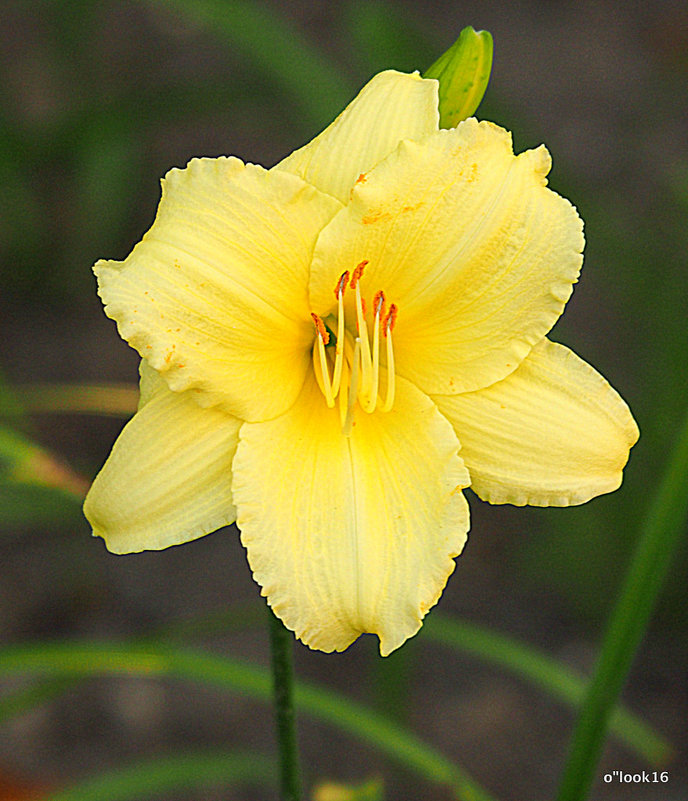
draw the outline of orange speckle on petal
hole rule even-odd
[[[374,223],[392,216],[390,212],[384,212],[381,210],[373,210],[370,214],[366,215],[362,218],[362,224],[366,225]]]

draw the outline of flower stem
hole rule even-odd
[[[273,693],[279,751],[281,801],[302,801],[298,749],[296,734],[293,694],[292,635],[268,607],[270,622],[270,637],[272,661]]]
[[[580,801],[587,798],[602,749],[612,710],[622,689],[636,649],[642,638],[664,579],[681,538],[688,509],[688,495],[685,488],[688,471],[688,420],[687,416],[659,487],[641,528],[639,540],[617,602],[609,620],[595,674],[590,684],[573,737],[557,801]]]

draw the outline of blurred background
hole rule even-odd
[[[160,553],[113,557],[91,536],[77,499],[101,465],[124,422],[137,378],[137,358],[102,312],[90,266],[99,258],[123,259],[153,221],[163,173],[195,156],[231,154],[269,167],[324,128],[374,73],[382,69],[423,70],[469,25],[491,31],[496,46],[491,84],[477,115],[513,130],[516,152],[546,142],[554,161],[549,185],[576,204],[586,224],[586,259],[581,282],[552,334],[597,367],[629,402],[641,429],[621,490],[579,508],[553,510],[486,506],[471,494],[472,534],[437,608],[520,638],[583,672],[591,670],[602,630],[688,400],[688,225],[688,109],[688,7],[682,2],[481,2],[247,2],[1,1],[0,6],[0,493],[0,637],[4,644],[68,638],[132,638],[215,610],[261,604],[234,527]],[[459,761],[502,801],[552,798],[574,718],[571,711],[515,678],[471,658],[439,649],[421,633],[398,654],[380,661],[373,637],[363,637],[343,655],[323,655],[295,645],[296,673],[392,713],[450,758]],[[240,696],[221,696],[206,688],[148,679],[105,678],[86,682],[3,723],[0,732],[0,801],[31,797],[18,789],[55,788],[143,756],[170,753],[189,745],[247,748],[274,755],[271,711]],[[685,547],[675,564],[623,695],[628,705],[675,744],[669,785],[595,784],[594,799],[688,799],[685,735],[688,663]],[[303,716],[299,728],[308,780],[358,781],[381,775],[390,799],[446,799],[449,792],[407,776],[378,752]],[[206,647],[266,666],[269,643],[260,625],[214,636]],[[60,393],[55,387],[106,382],[124,385],[123,394],[110,396],[111,416],[56,411],[69,403],[104,405],[84,393]],[[648,768],[623,746],[609,742],[600,771]],[[176,795],[181,801],[265,798],[257,789]],[[30,686],[28,678],[0,679],[0,694]]]

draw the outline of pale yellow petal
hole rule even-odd
[[[462,444],[462,455],[471,475],[472,487],[481,498],[492,503],[511,503],[516,505],[563,506],[583,503],[596,496],[618,489],[631,446],[638,440],[638,429],[625,402],[601,375],[568,348],[545,339],[537,345],[514,373],[492,386],[472,393],[449,396],[432,396],[440,410],[452,424]]]
[[[457,452],[460,446],[451,427],[428,398],[401,378],[392,412],[367,415],[359,409],[351,438],[343,437],[338,409],[328,409],[312,375],[307,380],[298,402],[284,415],[269,422],[243,425],[234,465],[233,496],[238,509],[237,521],[254,575],[276,614],[310,647],[324,651],[343,650],[364,631],[379,635],[381,654],[387,655],[420,629],[423,616],[437,601],[465,541],[468,528],[468,507],[461,490],[469,484],[469,476]]]
[[[405,141],[355,188],[352,201],[325,227],[317,243],[311,275],[311,303],[318,314],[325,315],[334,308],[333,288],[339,275],[364,260],[368,261],[360,288],[370,300],[377,290],[383,290],[388,301],[399,306],[394,338],[397,371],[425,392],[448,394],[470,391],[492,384],[512,372],[536,342],[548,332],[561,313],[579,273],[583,246],[582,223],[572,205],[545,186],[551,158],[543,147],[514,156],[509,133],[490,123],[467,119],[455,129],[438,131],[419,142]]]
[[[395,148],[403,138],[416,139],[438,129],[439,120],[437,81],[423,79],[417,74],[405,74],[390,70],[375,76],[329,127],[308,144],[295,152],[278,164],[275,169],[286,170],[298,175],[316,187],[345,203],[349,201],[351,190],[357,180],[365,181],[365,173]]]
[[[175,392],[195,388],[200,404],[221,406],[226,411],[244,419],[265,419],[283,412],[298,396],[310,359],[312,328],[307,293],[309,266],[317,234],[339,206],[338,202],[284,171],[272,173],[234,158],[194,159],[186,169],[170,171],[163,182],[163,195],[155,223],[124,262],[100,261],[95,268],[107,314],[117,321],[120,333],[164,377]]]
[[[231,492],[231,467],[236,448],[241,421],[216,409],[203,409],[195,401],[192,392],[173,393],[159,376],[142,363],[142,406],[120,434],[107,461],[95,479],[84,504],[84,513],[92,526],[94,535],[103,537],[109,550],[117,554],[161,549],[195,539],[234,522],[236,515]]]

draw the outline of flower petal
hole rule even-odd
[[[221,404],[224,410],[243,419],[265,419],[285,411],[298,396],[310,359],[312,324],[307,296],[309,265],[317,233],[340,206],[338,202],[286,172],[272,173],[234,158],[194,159],[185,170],[171,169],[163,182],[163,195],[154,225],[124,262],[99,261],[94,268],[99,280],[99,290],[109,316],[117,320],[120,333],[178,392],[194,387],[203,405]]]
[[[397,371],[427,393],[453,394],[487,387],[511,373],[560,316],[581,267],[583,247],[582,222],[569,202],[545,187],[551,159],[543,146],[514,157],[509,133],[491,123],[467,119],[455,129],[438,131],[419,142],[405,141],[355,188],[351,202],[322,231],[315,250],[310,286],[312,310],[325,316],[334,306],[333,288],[339,275],[365,259],[369,262],[364,276],[365,292],[371,295],[381,289],[398,308],[395,345]]]
[[[276,614],[310,647],[326,651],[343,650],[363,632],[377,633],[382,655],[390,653],[420,628],[423,616],[437,602],[465,541],[468,528],[468,506],[461,491],[471,480],[459,456],[456,435],[429,398],[401,378],[393,411],[368,415],[358,409],[352,437],[342,436],[338,409],[328,409],[312,375],[306,380],[301,397],[286,414],[269,422],[243,425],[233,468],[233,494],[238,511],[237,521],[254,575]]]
[[[397,147],[400,140],[418,138],[438,129],[439,122],[437,81],[423,79],[417,74],[406,74],[390,70],[375,75],[333,123],[308,144],[293,153],[277,165],[275,169],[292,172],[346,204],[349,200],[351,190],[357,180],[364,180],[364,174]]]
[[[618,489],[631,446],[638,440],[638,429],[625,402],[601,375],[568,348],[545,339],[537,345],[514,373],[492,386],[472,393],[449,396],[432,396],[441,412],[450,420],[462,444],[462,455],[471,475],[472,487],[481,498],[492,503],[544,506],[564,506],[584,503],[597,495]]]
[[[92,526],[94,535],[103,537],[109,550],[115,553],[126,553],[161,549],[195,539],[233,522],[236,516],[231,493],[231,464],[236,448],[241,421],[216,409],[204,409],[197,404],[191,392],[173,393],[159,376],[143,361],[142,366],[142,403],[137,413],[124,428],[116,442],[108,459],[94,481],[84,504],[84,513]]]

